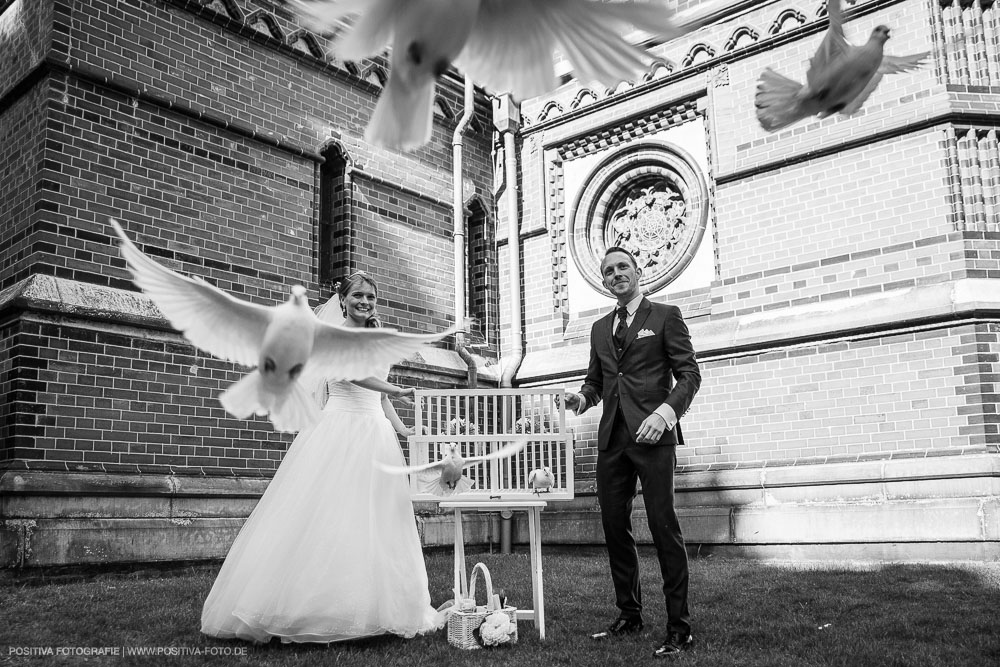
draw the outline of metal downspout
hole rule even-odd
[[[477,387],[478,372],[475,359],[466,345],[466,328],[467,324],[466,301],[466,254],[463,176],[463,135],[474,116],[474,86],[471,78],[466,74],[464,90],[464,108],[463,113],[454,131],[452,143],[453,147],[454,211],[454,259],[455,281],[455,324],[459,329],[456,335],[456,351],[467,366],[468,388],[473,389]]]
[[[508,286],[510,302],[511,350],[509,357],[503,357],[501,387],[509,388],[513,386],[513,379],[524,357],[522,311],[522,299],[520,285],[521,268],[519,226],[519,192],[517,174],[516,134],[520,125],[519,108],[510,95],[504,95],[495,101],[494,124],[503,135],[505,176],[505,195],[507,204]],[[501,512],[500,538],[502,554],[512,554],[513,512],[506,510]]]
[[[505,194],[507,205],[508,230],[507,234],[508,256],[508,285],[510,301],[511,343],[511,352],[509,357],[503,360],[501,387],[513,387],[513,379],[524,357],[521,286],[520,281],[521,264],[519,234],[519,188],[517,182],[517,156],[515,139],[520,123],[519,108],[509,95],[503,95],[498,101],[494,121],[504,138]]]

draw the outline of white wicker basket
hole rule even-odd
[[[456,602],[455,609],[449,616],[447,630],[449,643],[461,649],[470,650],[482,648],[483,644],[479,638],[477,631],[487,616],[495,611],[502,611],[509,616],[514,627],[508,643],[516,643],[518,638],[517,623],[517,608],[506,605],[501,608],[499,597],[493,593],[492,579],[484,563],[477,563],[471,572],[469,587],[469,598],[464,606],[461,600]],[[482,572],[485,583],[487,605],[479,605],[475,604],[475,591],[478,572]],[[471,608],[462,609],[463,606]]]

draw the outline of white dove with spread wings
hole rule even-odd
[[[591,0],[287,0],[303,25],[322,33],[335,32],[344,18],[355,14],[358,18],[334,47],[339,58],[353,62],[379,54],[390,43],[390,78],[371,117],[365,137],[368,142],[406,151],[423,145],[431,136],[435,80],[453,64],[478,83],[497,93],[510,92],[517,100],[538,96],[559,86],[554,67],[554,49],[558,49],[572,64],[580,82],[599,81],[609,88],[640,73],[650,59],[644,50],[623,38],[630,26],[667,41],[703,25],[711,12],[701,8],[685,16],[674,15],[663,0],[605,2]]]
[[[277,431],[298,431],[317,423],[320,413],[307,387],[313,387],[321,378],[360,379],[381,373],[387,366],[414,353],[422,346],[452,333],[453,329],[430,335],[406,334],[383,328],[354,328],[333,326],[320,321],[309,307],[305,287],[292,285],[290,298],[281,305],[268,307],[239,300],[197,277],[187,277],[161,265],[143,253],[128,239],[119,223],[112,219],[110,223],[120,239],[121,251],[135,282],[154,302],[166,318],[195,346],[217,357],[257,368],[220,394],[219,401],[233,417],[244,419],[254,414],[268,415]]]
[[[512,457],[523,449],[526,443],[516,443],[505,446],[489,454],[462,458],[459,443],[450,442],[442,444],[443,454],[441,459],[430,463],[407,466],[392,466],[377,462],[376,464],[384,471],[391,474],[422,473],[430,472],[431,474],[423,477],[421,485],[424,491],[436,495],[450,495],[472,489],[472,481],[462,473],[465,468],[486,461]]]
[[[817,52],[810,61],[805,86],[768,68],[760,75],[755,100],[757,117],[763,129],[774,132],[812,115],[824,118],[835,113],[850,115],[857,112],[875,89],[885,74],[904,72],[918,68],[930,52],[901,56],[884,55],[883,48],[889,37],[889,28],[881,24],[874,29],[867,43],[860,47],[849,44],[844,36],[840,0],[828,0],[829,27]]]

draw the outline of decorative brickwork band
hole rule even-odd
[[[950,128],[946,131],[948,144],[950,189],[955,215],[955,230],[960,231],[1000,231],[1000,146],[996,129]]]
[[[554,309],[558,312],[568,312],[568,281],[567,274],[565,185],[562,159],[554,158],[550,165],[547,186],[549,213],[549,232],[552,245],[553,265],[553,291]]]
[[[1000,5],[996,0],[936,0],[935,16],[932,27],[939,52],[944,54],[946,83],[979,86],[1000,86]]]
[[[961,178],[956,132],[953,126],[947,126],[944,131],[945,137],[944,141],[947,156],[948,168],[949,201],[953,226],[956,231],[962,231],[966,229],[966,217],[962,195]]]
[[[645,136],[694,119],[699,114],[697,100],[690,100],[655,112],[615,127],[609,127],[559,146],[559,155],[564,161],[580,157]]]

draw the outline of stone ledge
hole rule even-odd
[[[900,482],[905,481],[983,478],[989,480],[995,485],[1000,484],[1000,455],[984,453],[964,456],[935,456],[834,463],[815,465],[773,466],[728,470],[690,472],[677,476],[677,492],[718,490],[723,489],[757,489],[762,490],[804,486],[861,484],[875,482]]]
[[[879,498],[909,497],[904,489],[914,484],[937,489],[935,497],[1000,496],[1000,454],[977,453],[966,455],[912,457],[809,465],[773,466],[679,473],[676,477],[677,506],[688,504],[719,504],[719,499],[727,499],[738,505],[773,505],[785,498],[804,503],[812,496],[818,501],[847,492],[851,487],[878,489]],[[267,487],[269,479],[257,477],[90,473],[30,470],[8,470],[0,474],[0,495],[6,504],[15,497],[136,497],[257,499]],[[554,512],[557,508],[581,510],[597,506],[593,493],[579,491],[573,500],[551,502],[546,512]],[[434,502],[416,502],[415,509],[422,514],[440,513]],[[828,489],[821,493],[811,496],[809,489]],[[860,497],[855,488],[848,496]],[[700,502],[701,498],[713,498],[711,502]]]
[[[67,315],[88,319],[113,322],[118,325],[130,325],[170,332],[175,331],[161,313],[153,301],[142,293],[110,287],[79,282],[47,275],[35,274],[0,292],[0,312],[9,309]],[[429,346],[410,359],[396,364],[396,372],[409,368],[416,370],[440,370],[459,374],[464,377],[468,368],[456,351]],[[486,359],[474,355],[477,363],[477,371],[482,381],[499,382],[500,366],[488,363]]]
[[[983,312],[1000,314],[1000,280],[968,278],[946,283],[920,286],[790,307],[784,309],[714,320],[694,319],[688,322],[695,349],[703,362],[747,348],[788,347],[802,341],[863,336],[868,338],[883,332],[888,336],[901,328],[929,321],[981,317]],[[525,385],[549,382],[552,377],[578,377],[584,373],[589,361],[589,337],[584,337],[577,344],[526,353],[516,378]]]
[[[988,560],[1000,558],[1000,455],[975,455],[692,473],[678,476],[677,503],[685,537],[692,549],[735,549],[744,556],[768,558],[819,558],[827,546],[832,558],[872,559],[889,554],[893,560],[950,559]],[[224,556],[267,482],[226,478],[127,476],[97,480],[71,473],[6,473],[0,481],[0,568],[75,563],[210,559]],[[603,544],[599,508],[594,495],[582,494],[569,501],[553,501],[542,515],[544,544]],[[442,512],[432,503],[417,503],[416,520],[424,547],[450,547],[454,536],[451,512]],[[498,513],[464,514],[468,544],[499,543]],[[633,523],[638,542],[651,543],[641,497],[636,501]],[[527,543],[527,517],[515,511],[512,535],[515,544]]]
[[[234,477],[201,477],[195,476],[115,474],[25,471],[7,471],[0,475],[0,495],[5,499],[17,496],[151,496],[188,497],[222,496],[259,498],[269,482],[267,479]]]

